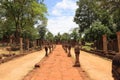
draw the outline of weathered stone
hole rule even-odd
[[[23,38],[20,38],[20,53],[23,53]]]
[[[120,54],[118,54],[114,56],[112,62],[112,75],[114,79],[115,80],[120,80]]]
[[[40,64],[38,63],[36,64],[35,64],[34,68],[40,68]]]
[[[76,60],[74,66],[75,67],[80,67],[79,56],[80,52],[80,48],[79,45],[76,45],[74,49]]]
[[[106,35],[103,35],[103,49],[104,53],[107,53],[107,39]]]
[[[49,48],[49,52],[50,54],[52,50],[51,49],[51,45],[49,43],[48,48]]]
[[[71,57],[71,45],[69,43],[68,48],[68,57]]]
[[[118,44],[118,50],[120,54],[120,32],[117,32],[117,36]]]
[[[48,56],[48,46],[46,44],[45,47],[44,46],[45,49],[45,53],[46,51],[45,56]]]

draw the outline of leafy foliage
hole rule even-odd
[[[90,24],[95,20],[95,16],[94,11],[92,8],[94,7],[94,1],[93,3],[94,0],[93,1],[89,0],[80,0],[76,3],[78,4],[78,9],[77,7],[76,13],[74,19],[75,22],[79,25],[80,33],[83,32],[84,32],[85,29],[89,28]]]
[[[104,25],[100,22],[99,21],[95,21],[91,26],[91,28],[87,30],[86,29],[85,36],[85,40],[88,41],[100,40],[102,37],[102,35],[107,34],[108,36],[111,35],[111,32],[108,27]]]
[[[78,8],[76,9],[76,13],[74,19],[74,20],[79,26],[79,30],[80,30],[79,32],[85,35],[85,39],[87,40],[91,40],[93,41],[100,38],[101,36],[102,38],[102,34],[110,34],[107,36],[114,38],[117,31],[120,31],[120,15],[119,17],[120,11],[120,0],[80,0],[77,2]],[[93,24],[97,24],[100,26],[95,27],[94,28]],[[100,24],[96,23],[97,22],[98,22],[99,20]]]
[[[67,33],[63,33],[61,36],[61,41],[64,42],[68,42],[70,39],[70,35]]]
[[[54,39],[54,37],[52,33],[48,31],[46,35],[46,40],[47,40],[52,42]]]
[[[0,7],[0,19],[2,23],[0,24],[4,24],[6,23],[9,25],[3,25],[0,27],[2,31],[4,28],[5,32],[4,30],[1,35],[4,35],[4,31],[6,34],[6,32],[11,33],[8,36],[12,34],[14,34],[14,36],[18,39],[20,38],[18,37],[22,37],[20,36],[27,38],[37,38],[32,36],[36,36],[39,34],[36,31],[35,27],[33,27],[36,21],[39,20],[43,22],[45,24],[47,24],[47,20],[46,16],[47,12],[47,8],[46,7],[44,3],[43,5],[43,0],[42,0],[38,2],[38,0],[1,0],[0,3],[1,4]]]
[[[79,32],[77,31],[79,31],[78,28],[74,28],[72,31],[72,33],[70,35],[72,40],[75,41],[79,41],[81,37],[80,36]]]

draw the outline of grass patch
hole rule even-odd
[[[92,48],[88,46],[82,46],[82,48],[87,50],[91,50]]]
[[[0,54],[9,54],[9,51],[6,50],[6,47],[0,47]],[[18,50],[16,51],[11,51],[11,53],[19,54],[21,52]]]
[[[85,46],[82,46],[83,49],[89,50],[94,49],[90,46],[94,43],[88,43],[86,42]]]

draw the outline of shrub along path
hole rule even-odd
[[[72,59],[71,57],[67,57],[67,55],[62,48],[62,46],[61,45],[57,45],[53,52],[48,56],[49,57],[44,60],[45,61],[40,62],[40,68],[36,68],[32,71],[26,76],[25,77],[23,80],[85,80],[88,78],[84,78],[87,76],[82,71],[80,67],[73,67],[73,63],[74,64]]]

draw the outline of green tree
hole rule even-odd
[[[120,1],[118,0],[80,0],[76,3],[78,4],[78,9],[76,11],[75,18],[74,16],[74,21],[79,25],[80,33],[84,34],[84,31],[89,32],[90,25],[94,23],[94,21],[98,21],[97,20],[101,22],[101,24],[105,26],[110,30],[111,34],[111,35],[115,35],[117,30],[118,32],[120,29],[119,25],[120,27],[119,19],[120,21],[119,13],[120,15]]]
[[[57,35],[56,34],[54,39],[56,43],[61,42],[61,34],[59,32]]]
[[[120,11],[120,0],[109,0],[107,1],[101,0],[101,5],[108,13],[109,11],[109,15],[113,20],[113,24],[117,25],[113,27],[117,27],[117,31],[119,31],[120,29],[120,25],[119,20],[120,22],[120,15],[119,17]]]
[[[47,31],[46,27],[38,25],[40,26],[37,27],[39,34],[39,39],[41,40],[45,40],[45,35]]]
[[[5,21],[11,20],[13,24],[15,27],[15,29],[14,34],[17,39],[21,36],[22,36],[23,32],[28,30],[24,30],[24,29],[29,28],[33,28],[34,22],[37,20],[44,21],[46,19],[45,15],[46,17],[47,9],[46,7],[42,2],[38,3],[37,0],[1,0],[0,2],[1,6],[0,4],[0,10],[1,8],[0,12],[2,12],[0,16],[0,19],[4,18],[7,20]],[[9,24],[11,24],[10,22]],[[10,25],[9,27],[11,27]]]
[[[67,33],[63,33],[61,36],[61,41],[64,42],[68,42],[70,39],[70,35]]]
[[[91,24],[95,19],[96,18],[94,13],[95,3],[94,5],[95,0],[79,0],[77,3],[78,7],[76,11],[75,17],[74,18],[74,22],[75,22],[79,25],[80,33],[84,32],[85,29],[89,28]]]
[[[48,31],[46,35],[46,40],[47,40],[51,42],[53,42],[54,38],[54,37],[52,33]]]
[[[85,36],[84,37],[86,41],[90,41],[99,40],[102,38],[102,35],[107,34],[108,36],[111,35],[111,32],[109,28],[101,23],[100,21],[95,21],[91,26],[91,28],[86,30],[85,32]]]
[[[79,29],[78,28],[74,28],[72,31],[72,33],[70,35],[72,40],[77,41],[81,40],[80,39]]]

